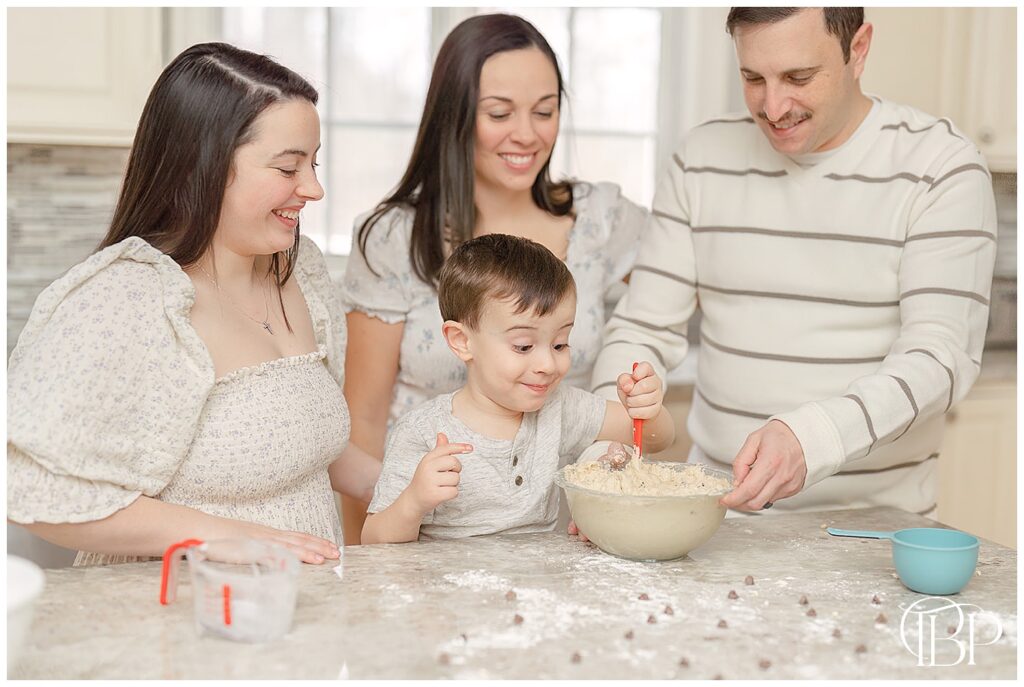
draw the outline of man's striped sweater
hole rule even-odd
[[[878,100],[849,141],[812,164],[776,153],[750,116],[737,115],[706,121],[689,135],[674,156],[669,173],[660,183],[628,290],[606,327],[605,347],[595,367],[594,389],[614,396],[614,378],[636,359],[648,359],[665,370],[676,367],[687,352],[686,323],[699,306],[702,313],[698,373],[688,428],[696,446],[690,458],[728,470],[745,437],[771,419],[784,421],[800,440],[809,470],[804,492],[777,505],[779,509],[795,509],[889,505],[923,513],[935,506],[937,464],[945,412],[968,392],[980,369],[995,251],[996,214],[991,180],[981,153],[946,119],[937,119],[912,108]]]

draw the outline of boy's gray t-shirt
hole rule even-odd
[[[452,443],[468,443],[474,447],[473,452],[457,456],[462,465],[458,496],[437,506],[423,517],[420,535],[432,538],[457,538],[503,532],[512,533],[551,531],[557,522],[559,493],[552,479],[559,468],[573,461],[596,439],[604,420],[607,400],[569,385],[560,385],[540,410],[524,414],[519,430],[513,440],[494,439],[475,432],[451,414],[453,393],[441,395],[403,415],[392,431],[387,444],[382,470],[368,512],[377,513],[391,505],[409,484],[423,456],[435,447],[437,432],[443,432]]]

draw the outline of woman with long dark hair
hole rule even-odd
[[[97,251],[42,292],[11,356],[8,375],[8,518],[51,542],[80,551],[75,564],[121,562],[160,556],[169,544],[187,538],[255,537],[282,544],[310,563],[338,557],[342,532],[332,488],[366,499],[380,470],[377,461],[348,444],[349,417],[342,391],[345,323],[321,254],[310,240],[299,235],[301,207],[324,196],[315,172],[320,136],[316,91],[301,77],[270,59],[220,43],[194,45],[173,60],[157,80],[141,116],[110,229]]]
[[[443,343],[435,285],[444,260],[456,246],[476,236],[498,232],[537,240],[566,262],[576,281],[579,299],[572,337],[572,368],[565,382],[585,388],[601,345],[606,292],[630,272],[647,212],[624,198],[614,184],[551,180],[549,167],[565,91],[555,55],[547,41],[528,21],[513,15],[495,14],[471,18],[458,25],[445,40],[437,56],[416,141],[405,173],[394,191],[373,210],[358,219],[343,289],[349,332],[345,393],[352,412],[352,441],[372,455],[382,456],[388,427],[400,414],[439,394],[453,391],[464,383],[465,368]],[[345,501],[346,543],[357,543],[366,505]]]

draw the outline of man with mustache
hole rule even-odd
[[[702,312],[699,367],[688,428],[695,443],[689,460],[733,471],[737,486],[721,503],[742,512],[888,506],[933,516],[936,502],[937,464],[945,412],[968,392],[980,369],[995,251],[996,212],[990,175],[980,151],[947,119],[939,119],[909,107],[863,94],[860,84],[873,33],[861,8],[759,8],[731,8],[726,27],[733,38],[749,114],[719,117],[699,125],[685,138],[656,194],[629,287],[609,323],[592,382],[596,392],[614,395],[615,374],[633,359],[658,360],[667,369],[676,368],[687,352],[687,321],[699,306]]]

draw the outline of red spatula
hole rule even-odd
[[[636,458],[638,461],[642,460],[642,441],[643,419],[633,419],[633,441],[636,448]],[[635,372],[638,366],[638,362],[633,362],[632,371]]]

